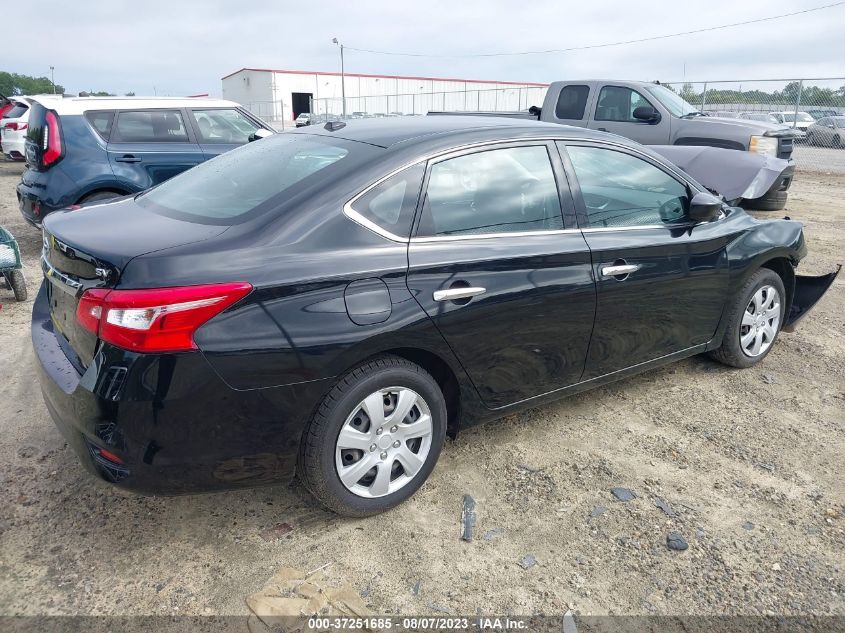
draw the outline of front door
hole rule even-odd
[[[633,113],[636,108],[642,106],[655,107],[644,95],[637,91],[626,87],[607,85],[600,87],[593,114],[587,127],[617,134],[644,144],[669,144],[671,122],[669,116],[664,116],[657,122],[648,122],[634,118]]]
[[[186,124],[182,110],[158,110],[119,111],[107,147],[110,163],[114,174],[129,190],[140,191],[158,184],[204,161],[203,154]]]
[[[585,237],[574,227],[574,213],[555,145],[535,142],[464,150],[430,161],[415,235],[409,245],[408,289],[435,323],[462,364],[488,407],[499,408],[580,381],[594,317],[595,294]],[[563,185],[565,215],[572,224],[564,226],[559,185]]]
[[[597,284],[596,320],[583,379],[589,379],[656,359],[707,342],[713,337],[722,313],[729,277],[726,247],[729,238],[721,221],[694,225],[688,221],[687,214],[691,192],[686,183],[644,155],[620,149],[571,143],[561,148],[574,189],[579,222],[592,254],[592,262]]]

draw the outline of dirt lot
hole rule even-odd
[[[50,420],[35,382],[28,327],[31,302],[15,304],[9,291],[0,290],[0,569],[0,614],[245,614],[245,599],[281,567],[325,568],[331,582],[350,583],[378,613],[561,613],[570,608],[581,614],[845,614],[845,487],[842,469],[845,439],[845,278],[841,278],[796,334],[784,335],[760,367],[738,372],[698,357],[473,430],[448,443],[432,478],[412,500],[393,512],[366,520],[344,520],[315,508],[297,485],[178,498],[129,497],[96,482],[86,474]],[[801,173],[793,186],[788,213],[806,224],[810,253],[801,268],[808,273],[824,273],[845,260],[845,176]],[[0,221],[20,238],[32,297],[38,286],[39,233],[22,222],[13,193],[21,167],[0,162]],[[471,544],[458,539],[462,495],[469,493],[478,501],[478,534]],[[690,543],[687,551],[668,550],[665,539],[675,531]],[[266,541],[261,532],[284,522],[293,528],[289,534]],[[627,502],[615,500],[610,488],[629,487],[637,497]],[[538,562],[526,570],[518,563],[529,554]]]

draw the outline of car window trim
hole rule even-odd
[[[561,141],[557,143],[572,190],[573,197],[576,202],[576,215],[580,229],[583,233],[594,232],[620,231],[651,229],[660,229],[673,230],[690,228],[699,224],[693,221],[674,224],[655,224],[619,227],[589,227],[589,219],[579,182],[573,165],[566,149],[570,146],[591,147],[624,153],[647,162],[682,184],[687,188],[690,198],[703,190],[695,183],[678,170],[672,169],[645,153],[624,145],[592,140],[584,139],[573,141]]]
[[[165,144],[167,145],[188,144],[198,145],[197,140],[191,125],[188,121],[187,112],[187,108],[179,108],[170,107],[166,108],[115,109],[115,117],[109,143],[144,144]],[[118,129],[118,120],[120,116],[126,113],[163,112],[178,112],[182,118],[188,141],[159,141],[155,140],[149,141],[129,141],[121,139]]]
[[[465,236],[402,237],[388,231],[364,217],[353,209],[351,205],[361,197],[389,178],[406,169],[419,163],[464,150],[502,144],[527,142],[531,144],[544,143],[568,145],[591,144],[600,147],[622,149],[653,162],[653,158],[646,153],[638,151],[624,142],[603,141],[597,142],[592,140],[575,137],[540,135],[542,136],[514,137],[493,140],[477,141],[420,155],[365,186],[344,203],[342,212],[348,219],[394,242],[405,243],[417,241],[469,239],[474,238],[484,239],[509,235],[514,236],[517,232],[481,234]],[[567,167],[569,157],[557,149],[566,180],[566,188],[561,194],[561,204],[568,191],[577,218],[579,211],[576,193],[581,194],[574,179],[571,164]],[[564,229],[524,232],[528,234],[572,233],[583,232],[578,222],[569,227],[564,213]],[[702,191],[699,187],[684,177],[681,172],[673,171],[674,177],[688,183],[695,192]],[[421,194],[417,212],[423,200]],[[415,212],[414,229],[418,221]],[[554,164],[554,155],[550,153]],[[423,187],[428,182],[424,180]]]
[[[604,89],[609,87],[616,88],[625,89],[636,93],[656,111],[660,112],[647,97],[637,90],[626,86],[622,86],[614,84],[605,84],[600,86],[597,92],[594,106],[592,114],[592,119],[595,121],[599,121],[613,123],[644,123],[644,121],[640,121],[636,119],[632,119],[620,121],[620,120],[598,118],[597,114],[601,99],[601,94]]]

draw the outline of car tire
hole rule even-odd
[[[345,516],[362,517],[374,515],[396,506],[414,494],[432,472],[444,442],[447,419],[445,399],[436,381],[420,366],[399,357],[385,356],[365,363],[344,375],[325,397],[306,428],[301,444],[298,469],[301,482],[328,509]],[[408,411],[401,420],[393,419],[399,406]],[[427,417],[429,432],[424,437]]]
[[[762,268],[751,275],[729,305],[726,317],[728,325],[720,347],[710,353],[711,357],[724,364],[739,368],[746,368],[755,365],[764,359],[772,348],[783,323],[786,300],[786,296],[782,279],[773,270]],[[762,345],[756,346],[758,338]],[[772,298],[771,292],[777,293]]]
[[[96,201],[103,201],[122,197],[124,194],[114,191],[98,191],[83,197],[78,204],[84,204]]]
[[[13,270],[5,274],[7,277],[7,282],[11,288],[17,301],[26,301],[28,294],[25,279],[21,270]]]
[[[759,198],[748,200],[743,200],[740,205],[741,207],[749,210],[766,211],[779,211],[786,207],[788,196],[788,191],[775,191]]]
[[[806,143],[807,141],[808,146],[815,146],[816,144],[814,135],[811,133],[809,133],[806,138]]]
[[[837,149],[841,147],[841,140],[839,136],[834,136],[833,140],[832,141],[832,147],[837,148]]]

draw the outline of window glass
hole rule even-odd
[[[424,162],[397,173],[373,188],[353,203],[352,208],[365,218],[393,234],[404,238],[408,237],[416,208],[421,183],[424,172]]]
[[[3,114],[2,117],[4,119],[10,119],[19,118],[25,114],[29,108],[26,104],[12,102],[15,103],[13,107]]]
[[[250,137],[259,127],[236,109],[211,109],[207,110],[192,110],[198,125],[201,143],[247,143]]]
[[[166,181],[137,198],[138,204],[176,217],[224,224],[231,220],[252,212],[258,213],[273,207],[281,193],[301,183],[305,185],[323,177],[323,172],[349,154],[348,143],[322,140],[318,137],[302,135],[276,135],[222,154]]]
[[[589,227],[621,227],[686,223],[689,205],[689,194],[686,186],[662,170],[643,160],[625,153],[602,148],[569,146],[567,151],[571,159],[587,211]]]
[[[589,87],[585,85],[571,85],[563,88],[560,93],[557,103],[555,113],[557,118],[579,120],[583,119],[589,92]]]
[[[121,112],[118,116],[116,127],[117,131],[117,140],[124,142],[188,142],[188,137],[181,114],[177,111],[167,110],[136,112],[131,111]]]
[[[431,170],[418,235],[451,235],[550,230],[563,228],[559,196],[546,146],[532,146],[483,151],[442,161],[434,164]]]
[[[626,122],[634,122],[638,120],[633,117],[634,110],[638,107],[651,105],[644,97],[637,92],[628,88],[610,86],[606,86],[601,89],[595,115],[595,120]]]
[[[99,111],[97,112],[86,112],[85,117],[103,139],[108,140],[110,133],[114,116],[114,112],[110,111]]]
[[[690,104],[679,95],[672,90],[665,86],[655,84],[648,87],[648,89],[658,100],[665,107],[675,116],[680,117],[700,111]]]

